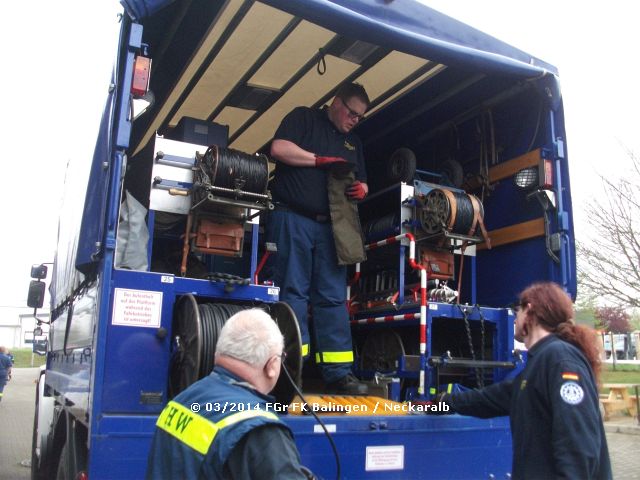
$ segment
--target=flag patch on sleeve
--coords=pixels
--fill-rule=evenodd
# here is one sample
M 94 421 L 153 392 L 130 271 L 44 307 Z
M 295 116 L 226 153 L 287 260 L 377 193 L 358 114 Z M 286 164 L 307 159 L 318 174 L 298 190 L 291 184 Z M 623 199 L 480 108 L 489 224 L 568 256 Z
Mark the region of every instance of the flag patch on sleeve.
M 579 376 L 577 373 L 569 372 L 563 372 L 562 374 L 562 378 L 566 380 L 579 380 Z

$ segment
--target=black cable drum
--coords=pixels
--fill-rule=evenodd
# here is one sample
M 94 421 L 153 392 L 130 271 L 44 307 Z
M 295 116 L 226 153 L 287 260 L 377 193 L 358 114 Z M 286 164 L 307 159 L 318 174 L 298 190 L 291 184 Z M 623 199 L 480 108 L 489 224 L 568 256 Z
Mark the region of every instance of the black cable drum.
M 234 314 L 248 307 L 229 304 L 198 304 L 194 296 L 187 293 L 177 303 L 172 330 L 172 351 L 169 386 L 169 396 L 173 397 L 199 379 L 209 374 L 213 370 L 215 350 L 220 331 L 228 319 Z
M 262 306 L 219 303 L 198 303 L 194 295 L 186 294 L 177 301 L 172 328 L 172 353 L 170 365 L 169 397 L 172 398 L 193 383 L 210 374 L 214 367 L 216 347 L 222 328 L 229 318 L 240 311 L 252 308 L 263 308 L 273 319 L 284 336 L 284 349 L 287 355 L 287 368 L 297 384 L 301 385 L 302 359 L 302 346 L 300 332 L 295 314 L 289 306 L 281 302 Z M 293 398 L 294 392 L 286 376 L 281 374 L 272 393 L 278 401 L 288 404 Z
M 389 237 L 398 235 L 400 232 L 400 228 L 399 213 L 396 212 L 368 221 L 363 228 L 364 235 L 367 243 L 378 241 Z
M 231 316 L 245 308 L 237 305 L 227 304 L 214 304 L 206 303 L 198 306 L 201 319 L 202 331 L 202 354 L 199 375 L 201 378 L 207 375 L 213 370 L 216 345 L 221 330 L 225 323 Z
M 464 235 L 475 235 L 479 225 L 479 221 L 484 215 L 483 205 L 477 197 L 463 192 L 441 189 L 433 189 L 422 199 L 419 217 L 423 230 L 429 234 L 441 233 L 445 230 L 450 233 Z
M 237 198 L 237 189 L 245 192 L 264 195 L 267 193 L 268 179 L 268 158 L 263 155 L 252 155 L 233 149 L 219 147 L 214 145 L 210 147 L 202 157 L 198 159 L 195 173 L 196 201 L 207 195 L 206 186 L 218 187 L 230 191 L 215 190 L 214 194 L 224 197 Z

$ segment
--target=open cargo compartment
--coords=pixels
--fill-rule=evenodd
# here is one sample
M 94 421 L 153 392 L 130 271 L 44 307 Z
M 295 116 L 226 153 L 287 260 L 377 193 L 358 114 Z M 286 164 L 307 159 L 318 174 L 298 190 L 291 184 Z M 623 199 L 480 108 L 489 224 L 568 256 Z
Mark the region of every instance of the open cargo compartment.
M 133 123 L 129 163 L 130 172 L 151 161 L 156 132 L 173 139 L 183 118 L 228 126 L 228 146 L 249 154 L 268 151 L 268 144 L 282 118 L 297 105 L 319 107 L 329 102 L 342 81 L 357 81 L 365 86 L 372 101 L 368 113 L 356 130 L 362 139 L 372 196 L 402 179 L 411 185 L 414 178 L 435 184 L 457 187 L 477 196 L 483 202 L 485 223 L 494 248 L 478 247 L 475 270 L 465 264 L 462 301 L 501 307 L 512 301 L 516 293 L 536 279 L 555 280 L 575 296 L 571 213 L 562 104 L 554 67 L 419 4 L 399 1 L 381 8 L 374 2 L 351 2 L 347 8 L 330 2 L 174 2 L 144 21 L 143 41 L 153 61 L 150 89 L 156 97 L 153 107 Z M 409 148 L 414 154 L 418 175 L 411 178 L 391 158 L 398 148 Z M 378 204 L 362 205 L 363 222 L 386 215 L 400 199 L 383 199 L 382 211 Z M 148 206 L 149 171 L 142 180 L 130 174 L 125 186 L 143 190 L 137 197 Z M 522 189 L 515 185 L 516 174 L 528 166 L 539 171 L 531 186 Z
M 232 148 L 251 156 L 268 154 L 269 142 L 283 117 L 296 106 L 320 107 L 330 102 L 339 84 L 351 80 L 365 85 L 372 105 L 356 130 L 363 142 L 371 195 L 359 205 L 369 259 L 350 273 L 350 305 L 357 373 L 380 386 L 380 395 L 397 401 L 425 400 L 448 383 L 468 388 L 489 384 L 513 374 L 519 357 L 513 351 L 513 311 L 507 307 L 522 288 L 537 280 L 557 281 L 574 297 L 576 289 L 573 227 L 562 101 L 555 67 L 416 2 L 361 0 L 337 3 L 324 0 L 196 1 L 126 2 L 119 63 L 94 160 L 75 263 L 87 277 L 98 276 L 95 339 L 88 351 L 94 363 L 81 390 L 90 404 L 90 472 L 108 471 L 123 477 L 142 477 L 156 415 L 170 396 L 179 319 L 218 305 L 274 307 L 278 300 L 278 286 L 266 283 L 260 268 L 267 249 L 261 239 L 263 213 L 269 209 L 269 192 L 256 188 L 250 201 L 209 188 L 212 206 L 203 213 L 205 238 L 194 248 L 188 214 L 201 199 L 192 194 L 199 180 L 191 169 L 212 145 Z M 507 419 L 480 420 L 456 415 L 433 417 L 419 411 L 396 415 L 325 415 L 342 457 L 344 478 L 503 478 L 510 470 L 510 433 Z M 147 269 L 110 271 L 114 259 L 103 253 L 116 242 L 103 242 L 104 232 L 117 223 L 118 204 L 127 190 L 148 210 Z M 323 478 L 334 474 L 331 450 L 312 417 L 287 415 L 282 418 L 292 427 L 304 463 Z M 157 325 L 126 330 L 114 320 L 118 298 L 135 291 L 153 291 Z M 152 58 L 149 88 L 154 98 L 147 111 L 132 120 L 129 89 L 135 55 Z M 472 226 L 458 227 L 448 214 L 459 210 L 453 198 L 473 207 Z M 421 272 L 413 264 L 428 270 L 428 304 L 420 299 Z M 64 345 L 50 363 L 68 364 L 66 333 Z M 207 374 L 199 361 L 212 353 L 198 345 L 198 377 Z M 63 279 L 74 262 L 63 261 L 56 274 Z M 57 289 L 53 305 L 61 305 L 70 292 Z M 66 390 L 61 379 L 55 389 Z

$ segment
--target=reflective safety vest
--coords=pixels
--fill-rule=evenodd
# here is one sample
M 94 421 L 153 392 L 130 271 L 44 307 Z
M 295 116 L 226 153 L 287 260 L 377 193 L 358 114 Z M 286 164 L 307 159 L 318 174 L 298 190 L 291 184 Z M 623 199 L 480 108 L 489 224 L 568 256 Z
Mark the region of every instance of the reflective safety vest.
M 224 466 L 232 450 L 245 434 L 257 427 L 267 424 L 273 424 L 288 430 L 288 428 L 273 411 L 273 399 L 248 388 L 248 384 L 242 382 L 225 369 L 217 366 L 209 376 L 195 383 L 170 401 L 161 413 L 156 423 L 157 428 L 151 448 L 148 465 L 147 479 L 172 478 L 223 478 Z

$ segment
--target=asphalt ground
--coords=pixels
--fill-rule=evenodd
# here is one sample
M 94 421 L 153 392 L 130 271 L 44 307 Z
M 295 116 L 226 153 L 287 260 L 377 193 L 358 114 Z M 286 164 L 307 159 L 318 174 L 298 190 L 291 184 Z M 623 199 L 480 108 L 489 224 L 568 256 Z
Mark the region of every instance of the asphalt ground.
M 35 392 L 35 381 L 39 369 L 34 368 L 13 369 L 13 378 L 5 387 L 3 400 L 0 404 L 0 480 L 30 480 L 30 462 Z M 615 480 L 640 479 L 640 428 L 636 419 L 626 416 L 613 416 L 605 425 Z

